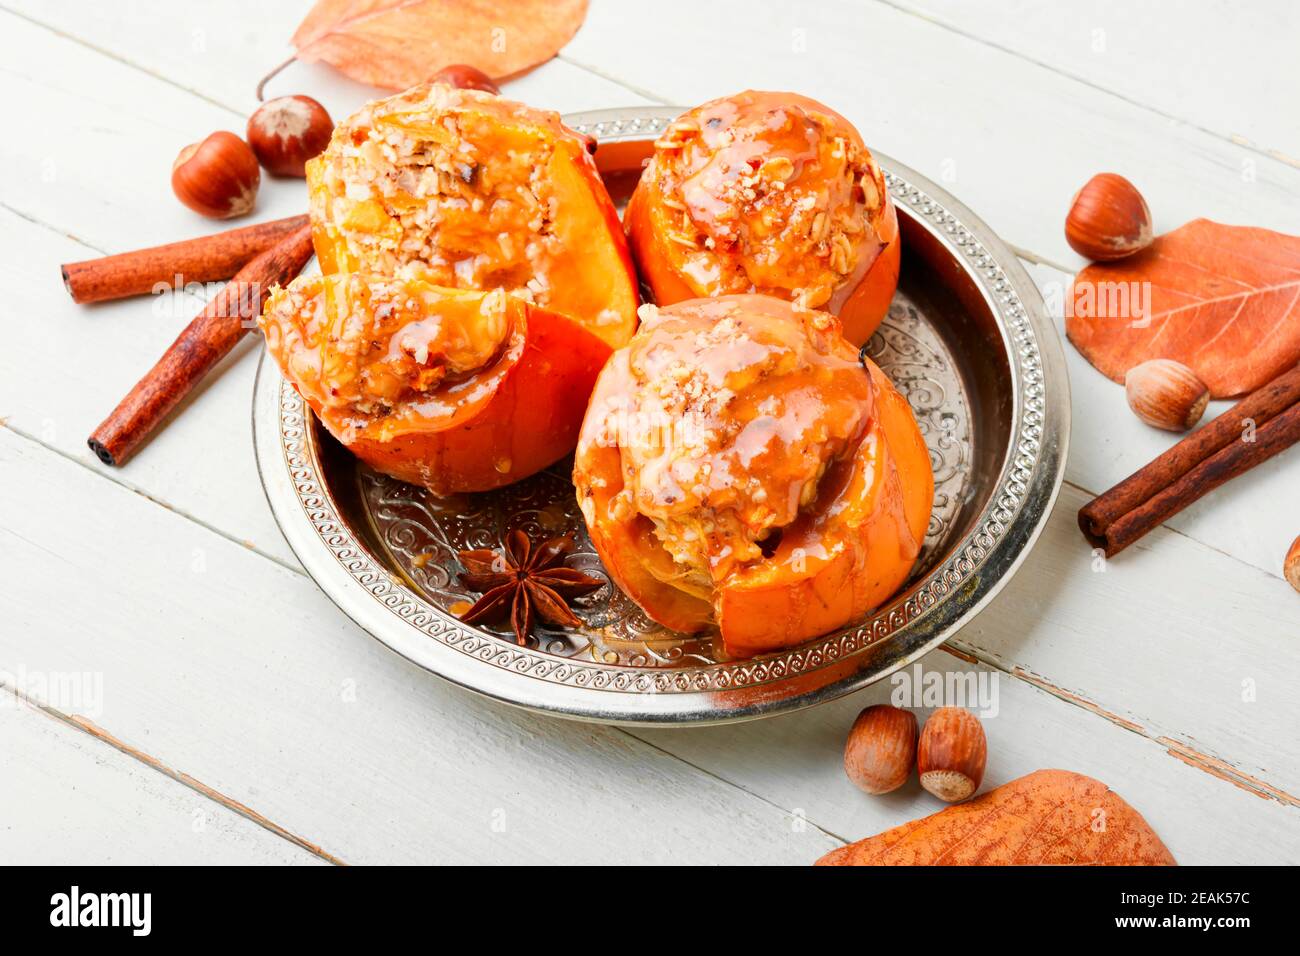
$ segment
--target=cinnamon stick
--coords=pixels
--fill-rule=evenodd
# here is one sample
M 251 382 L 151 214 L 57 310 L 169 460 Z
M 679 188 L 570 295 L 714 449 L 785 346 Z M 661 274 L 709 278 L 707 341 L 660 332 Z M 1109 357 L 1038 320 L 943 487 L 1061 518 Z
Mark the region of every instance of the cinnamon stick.
M 228 280 L 254 257 L 305 225 L 309 217 L 300 215 L 227 231 L 217 234 L 79 262 L 63 264 L 61 268 L 65 285 L 74 300 L 79 303 L 101 302 L 156 291 L 161 285 L 171 288 L 178 284 Z
M 1088 541 L 1111 557 L 1207 493 L 1300 440 L 1300 364 L 1237 403 L 1233 407 L 1082 508 L 1078 516 L 1080 528 Z M 1254 441 L 1244 440 L 1248 428 L 1253 423 Z
M 273 286 L 286 283 L 301 271 L 312 254 L 310 225 L 305 225 L 248 262 L 187 326 L 150 371 L 138 383 L 88 439 L 89 448 L 108 466 L 121 466 L 156 426 L 248 332 Z

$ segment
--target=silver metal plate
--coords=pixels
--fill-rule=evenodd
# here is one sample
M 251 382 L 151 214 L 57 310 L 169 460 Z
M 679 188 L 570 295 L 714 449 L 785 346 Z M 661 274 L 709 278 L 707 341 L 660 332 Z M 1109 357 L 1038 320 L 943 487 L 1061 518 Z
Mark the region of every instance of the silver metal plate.
M 753 718 L 829 700 L 872 682 L 913 660 L 957 630 L 1004 584 L 1034 542 L 1060 486 L 1068 431 L 1068 389 L 1059 340 L 1043 312 L 1041 299 L 1016 260 L 977 218 L 935 186 L 886 157 L 877 155 L 898 209 L 904 246 L 902 280 L 888 318 L 863 351 L 886 371 L 912 405 L 928 446 L 936 479 L 936 499 L 924 547 L 908 586 L 891 603 L 855 626 L 780 653 L 743 661 L 728 660 L 712 635 L 686 637 L 658 627 L 611 583 L 574 605 L 585 626 L 581 632 L 541 631 L 535 646 L 518 647 L 509 633 L 467 626 L 455 618 L 477 597 L 458 584 L 455 554 L 465 548 L 500 547 L 508 530 L 521 527 L 536 539 L 569 532 L 580 544 L 568 563 L 607 580 L 576 506 L 566 463 L 498 492 L 444 499 L 362 467 L 317 424 L 296 392 L 264 359 L 254 394 L 254 432 L 261 477 L 278 522 L 304 566 L 336 603 L 374 636 L 422 666 L 476 691 L 523 706 L 586 719 L 628 723 L 698 723 Z M 608 146 L 653 139 L 680 110 L 657 107 L 566 116 L 569 126 L 592 135 L 619 161 L 605 169 L 612 191 L 635 180 L 637 152 Z

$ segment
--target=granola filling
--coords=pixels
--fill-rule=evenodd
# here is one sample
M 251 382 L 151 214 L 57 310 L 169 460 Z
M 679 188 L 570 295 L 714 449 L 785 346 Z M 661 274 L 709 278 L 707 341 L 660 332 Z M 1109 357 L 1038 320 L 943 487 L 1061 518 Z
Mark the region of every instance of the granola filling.
M 319 401 L 322 417 L 342 429 L 365 429 L 422 415 L 437 416 L 447 404 L 443 394 L 456 383 L 491 365 L 505 348 L 512 331 L 510 300 L 501 290 L 485 295 L 455 294 L 419 281 L 351 274 L 303 277 L 271 294 L 261 320 L 268 348 L 306 397 Z
M 843 120 L 767 94 L 749 92 L 708 103 L 681 116 L 654 145 L 659 194 L 668 222 L 667 237 L 679 259 L 678 268 L 700 295 L 749 292 L 774 294 L 811 309 L 825 305 L 839 286 L 870 265 L 883 247 L 870 224 L 885 200 L 883 176 L 856 132 Z
M 503 288 L 544 306 L 548 301 L 547 262 L 560 248 L 552 230 L 556 205 L 546 172 L 553 147 L 541 125 L 553 118 L 519 105 L 505 122 L 496 111 L 478 108 L 495 100 L 488 94 L 435 84 L 371 104 L 338 128 L 320 166 L 325 189 L 313 192 L 313 218 L 334 225 L 361 272 L 413 275 L 443 287 L 470 289 Z
M 782 530 L 817 502 L 820 483 L 830 467 L 853 453 L 873 411 L 870 384 L 853 348 L 840 338 L 838 322 L 826 313 L 807 311 L 791 322 L 787 305 L 764 311 L 761 299 L 702 299 L 660 310 L 643 305 L 641 330 L 630 345 L 627 416 L 636 426 L 620 442 L 625 487 L 615 507 L 628 507 L 652 521 L 655 536 L 679 568 L 681 584 L 704 595 L 737 566 L 760 560 Z

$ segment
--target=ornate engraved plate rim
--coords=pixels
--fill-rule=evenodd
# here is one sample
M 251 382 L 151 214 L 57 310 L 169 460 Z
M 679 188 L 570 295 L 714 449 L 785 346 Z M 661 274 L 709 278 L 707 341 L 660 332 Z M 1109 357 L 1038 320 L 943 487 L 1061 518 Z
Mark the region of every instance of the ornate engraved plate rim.
M 339 515 L 321 473 L 309 431 L 308 409 L 294 388 L 275 374 L 278 411 L 277 444 L 303 514 L 340 568 L 403 624 L 483 665 L 542 682 L 618 694 L 687 695 L 732 691 L 805 675 L 864 652 L 903 629 L 924 628 L 933 612 L 965 587 L 1022 518 L 1031 487 L 1036 486 L 1035 509 L 998 577 L 1008 576 L 1035 539 L 1059 488 L 1068 429 L 1068 400 L 1048 406 L 1041 330 L 1052 331 L 1040 311 L 1031 315 L 1014 283 L 981 236 L 997 242 L 983 225 L 967 225 L 937 197 L 938 187 L 921 187 L 912 171 L 876 154 L 894 201 L 926 224 L 963 260 L 968 274 L 997 313 L 1007 342 L 1014 398 L 1010 444 L 993 492 L 972 530 L 956 544 L 948 558 L 874 616 L 860 624 L 793 649 L 757 659 L 653 670 L 563 658 L 509 643 L 463 623 L 429 603 L 375 561 Z M 571 127 L 604 140 L 652 138 L 681 111 L 667 107 L 580 114 L 566 119 Z M 875 680 L 938 643 L 960 623 L 943 617 L 920 649 L 869 678 Z M 573 706 L 570 698 L 554 710 L 595 719 L 636 720 L 621 711 L 606 715 L 605 705 Z M 1050 473 L 1043 472 L 1045 428 L 1049 442 L 1059 450 Z M 1053 340 L 1052 376 L 1065 377 L 1058 340 Z M 509 700 L 499 689 L 461 681 L 474 689 Z M 711 715 L 714 720 L 756 715 L 745 710 Z M 1000 583 L 974 601 L 970 613 L 990 597 Z M 516 700 L 527 706 L 551 706 Z M 274 509 L 277 501 L 266 487 Z

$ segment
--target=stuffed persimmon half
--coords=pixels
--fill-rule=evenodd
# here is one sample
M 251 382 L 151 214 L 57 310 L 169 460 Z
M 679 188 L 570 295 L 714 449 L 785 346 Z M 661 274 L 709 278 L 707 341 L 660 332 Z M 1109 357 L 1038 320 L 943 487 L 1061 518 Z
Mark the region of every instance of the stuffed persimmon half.
M 766 296 L 730 295 L 661 307 L 643 306 L 641 328 L 628 345 L 614 352 L 600 375 L 579 439 L 573 475 L 578 499 L 594 544 L 611 576 L 650 617 L 675 631 L 694 632 L 716 624 L 729 655 L 746 656 L 787 647 L 850 624 L 887 600 L 905 581 L 921 548 L 933 503 L 933 479 L 928 452 L 909 406 L 883 373 L 844 338 L 834 316 Z
M 590 141 L 564 126 L 556 113 L 531 108 L 489 93 L 433 83 L 370 104 L 336 127 L 326 151 L 306 164 L 313 235 L 322 273 L 355 272 L 378 275 L 410 274 L 442 287 L 487 290 L 501 288 L 547 309 L 576 319 L 613 347 L 624 344 L 635 328 L 639 291 L 621 226 L 589 151 Z
M 372 468 L 443 494 L 486 490 L 508 484 L 550 465 L 571 452 L 597 373 L 610 354 L 609 344 L 580 322 L 505 293 L 449 289 L 418 279 L 343 273 L 300 278 L 271 294 L 260 320 L 268 352 L 332 435 Z
M 899 278 L 900 256 L 897 216 L 880 170 L 856 129 L 842 116 L 812 99 L 791 93 L 749 91 L 708 102 L 681 115 L 656 142 L 654 152 L 630 200 L 625 219 L 631 249 L 641 275 L 660 306 L 696 297 L 740 293 L 768 294 L 838 315 L 849 342 L 862 346 L 886 315 Z
M 595 377 L 612 348 L 626 344 L 637 324 L 638 287 L 618 217 L 589 153 L 589 141 L 563 126 L 559 117 L 491 94 L 434 83 L 371 103 L 336 127 L 326 151 L 306 164 L 314 244 L 324 278 L 301 279 L 269 298 L 261 321 L 269 352 L 330 432 L 369 466 L 442 494 L 490 490 L 531 475 L 572 451 Z

